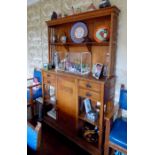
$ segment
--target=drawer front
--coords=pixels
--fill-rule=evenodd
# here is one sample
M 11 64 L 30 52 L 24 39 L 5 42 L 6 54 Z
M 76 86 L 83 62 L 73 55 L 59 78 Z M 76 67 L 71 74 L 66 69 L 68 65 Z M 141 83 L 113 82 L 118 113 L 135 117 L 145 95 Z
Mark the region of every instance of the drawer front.
M 96 101 L 100 101 L 100 93 L 99 93 L 92 91 L 84 89 L 79 89 L 79 96 L 86 97 L 84 98 L 89 98 Z
M 92 90 L 98 92 L 100 92 L 101 86 L 100 88 L 100 84 L 99 84 L 92 82 L 81 80 L 79 80 L 79 86 L 86 89 Z
M 43 72 L 43 78 L 56 79 L 56 75 L 48 73 L 49 72 Z
M 55 84 L 56 82 L 56 76 L 52 74 L 45 72 L 43 72 L 43 82 L 46 84 Z
M 53 85 L 55 86 L 56 82 L 56 79 L 51 79 L 53 78 L 49 79 L 51 78 L 44 78 L 43 80 L 44 84 L 48 84 Z

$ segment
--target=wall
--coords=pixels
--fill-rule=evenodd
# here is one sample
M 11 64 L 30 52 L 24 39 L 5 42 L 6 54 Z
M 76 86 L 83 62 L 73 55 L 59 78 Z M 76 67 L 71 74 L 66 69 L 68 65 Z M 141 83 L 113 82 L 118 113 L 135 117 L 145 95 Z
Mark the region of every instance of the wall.
M 76 8 L 80 7 L 83 12 L 89 6 L 92 1 L 92 0 L 39 0 L 39 1 L 27 7 L 27 73 L 30 77 L 33 71 L 34 67 L 42 67 L 43 63 L 47 62 L 48 47 L 47 40 L 47 27 L 45 23 L 46 20 L 49 20 L 51 15 L 53 11 L 55 11 L 59 13 L 65 13 L 70 11 L 70 7 L 72 6 Z M 116 64 L 116 74 L 117 78 L 116 85 L 116 101 L 118 101 L 119 90 L 121 82 L 122 83 L 127 84 L 127 0 L 112 0 L 110 1 L 112 5 L 116 5 L 121 11 L 119 16 L 118 43 L 117 49 Z M 101 0 L 93 0 L 94 4 L 97 6 Z

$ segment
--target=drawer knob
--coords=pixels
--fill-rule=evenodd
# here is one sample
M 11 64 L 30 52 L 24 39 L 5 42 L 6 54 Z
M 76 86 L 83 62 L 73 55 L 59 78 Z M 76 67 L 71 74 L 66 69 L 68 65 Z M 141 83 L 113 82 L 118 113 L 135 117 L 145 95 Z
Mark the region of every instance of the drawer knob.
M 92 96 L 88 91 L 86 94 L 87 97 L 91 97 Z
M 50 77 L 50 74 L 47 74 L 47 77 Z
M 87 88 L 91 88 L 91 86 L 88 82 L 86 85 Z

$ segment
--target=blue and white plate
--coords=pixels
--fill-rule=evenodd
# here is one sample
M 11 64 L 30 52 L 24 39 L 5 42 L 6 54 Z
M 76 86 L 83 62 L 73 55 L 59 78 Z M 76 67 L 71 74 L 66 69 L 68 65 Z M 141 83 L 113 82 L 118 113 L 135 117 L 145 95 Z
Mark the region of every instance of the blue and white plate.
M 71 36 L 72 41 L 75 43 L 82 43 L 84 40 L 84 36 L 85 38 L 88 34 L 88 29 L 85 23 L 81 22 L 78 22 L 76 23 L 72 26 L 70 34 Z

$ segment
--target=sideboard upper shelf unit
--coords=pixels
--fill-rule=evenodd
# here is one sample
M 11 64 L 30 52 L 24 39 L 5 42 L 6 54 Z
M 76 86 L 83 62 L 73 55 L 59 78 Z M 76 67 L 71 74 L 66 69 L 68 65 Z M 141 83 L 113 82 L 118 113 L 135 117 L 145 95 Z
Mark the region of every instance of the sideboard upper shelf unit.
M 83 20 L 87 20 L 100 17 L 107 16 L 109 15 L 109 17 L 112 13 L 118 15 L 120 11 L 116 6 L 111 6 L 113 7 L 102 8 L 104 9 L 98 9 L 93 11 L 85 12 L 73 15 L 67 16 L 65 17 L 52 20 L 46 21 L 48 27 L 52 27 L 67 23 L 75 22 Z

